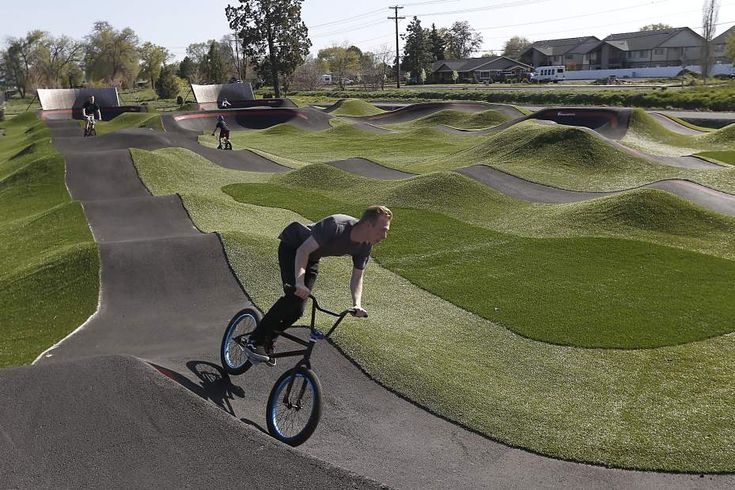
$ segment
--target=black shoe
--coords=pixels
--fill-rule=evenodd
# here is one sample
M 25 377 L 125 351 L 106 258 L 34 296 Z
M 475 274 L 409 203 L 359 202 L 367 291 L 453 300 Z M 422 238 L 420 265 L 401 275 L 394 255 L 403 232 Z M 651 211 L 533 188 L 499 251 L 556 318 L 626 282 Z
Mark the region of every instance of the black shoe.
M 246 347 L 246 353 L 250 361 L 257 363 L 271 361 L 263 345 L 256 345 L 252 343 L 248 343 Z
M 275 350 L 275 343 L 276 342 L 272 341 L 265 344 L 265 351 L 269 358 L 265 363 L 267 366 L 271 367 L 275 367 L 276 365 L 276 358 L 270 357 L 274 352 Z

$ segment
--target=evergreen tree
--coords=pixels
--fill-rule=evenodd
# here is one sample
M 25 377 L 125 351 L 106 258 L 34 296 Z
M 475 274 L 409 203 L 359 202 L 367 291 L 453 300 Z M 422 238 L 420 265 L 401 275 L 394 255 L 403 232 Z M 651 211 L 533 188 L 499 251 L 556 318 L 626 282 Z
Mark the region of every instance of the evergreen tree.
M 432 27 L 429 36 L 431 47 L 430 49 L 431 51 L 433 61 L 444 60 L 445 56 L 446 42 L 445 44 L 443 33 L 435 28 L 435 24 L 432 24 Z
M 280 77 L 291 76 L 307 57 L 311 43 L 308 37 L 308 30 L 301 18 L 301 5 L 304 0 L 239 0 L 241 5 L 237 7 L 227 6 L 226 13 L 230 26 L 235 31 L 242 42 L 243 54 L 253 62 L 258 73 L 273 84 L 275 97 L 281 97 Z
M 158 96 L 165 99 L 173 99 L 179 94 L 180 88 L 179 82 L 176 73 L 176 67 L 171 65 L 163 67 L 160 72 L 160 76 L 155 83 L 155 89 Z
M 422 28 L 419 18 L 415 16 L 406 28 L 406 34 L 402 35 L 405 42 L 404 46 L 403 69 L 409 72 L 418 80 L 418 76 L 422 69 L 428 70 L 432 62 L 431 48 L 428 31 Z

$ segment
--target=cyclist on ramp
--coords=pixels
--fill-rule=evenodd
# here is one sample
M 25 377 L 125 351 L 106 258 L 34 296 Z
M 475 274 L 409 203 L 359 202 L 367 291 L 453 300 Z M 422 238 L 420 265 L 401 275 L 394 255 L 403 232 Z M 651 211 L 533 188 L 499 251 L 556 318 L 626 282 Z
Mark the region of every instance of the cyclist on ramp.
M 329 216 L 314 224 L 307 226 L 297 222 L 290 223 L 279 235 L 280 243 L 278 250 L 279 265 L 284 286 L 284 295 L 270 308 L 251 335 L 247 347 L 247 354 L 252 362 L 265 362 L 272 367 L 276 361 L 270 358 L 275 340 L 283 331 L 293 325 L 304 313 L 306 301 L 317 278 L 319 261 L 322 257 L 351 255 L 353 264 L 350 286 L 355 311 L 354 316 L 363 317 L 368 315 L 361 305 L 364 272 L 373 246 L 386 238 L 392 217 L 392 212 L 384 206 L 370 206 L 359 220 L 347 215 L 337 214 Z
M 82 108 L 82 113 L 87 122 L 85 126 L 85 136 L 90 134 L 92 129 L 94 128 L 95 116 L 97 117 L 97 120 L 101 120 L 101 112 L 100 108 L 98 104 L 96 104 L 94 95 L 90 95 L 88 100 L 83 103 Z
M 230 134 L 230 130 L 225 121 L 224 116 L 220 115 L 214 131 L 212 133 L 213 137 L 219 128 L 219 140 L 218 149 L 233 149 L 229 140 Z

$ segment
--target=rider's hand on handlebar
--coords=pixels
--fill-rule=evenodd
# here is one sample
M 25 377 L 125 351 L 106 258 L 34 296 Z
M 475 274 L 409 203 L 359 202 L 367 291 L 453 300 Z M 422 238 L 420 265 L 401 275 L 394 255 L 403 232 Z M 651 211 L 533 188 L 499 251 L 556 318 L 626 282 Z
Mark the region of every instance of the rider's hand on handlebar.
M 294 294 L 298 297 L 305 300 L 309 297 L 310 291 L 309 289 L 302 285 L 297 285 L 294 289 Z
M 364 309 L 360 307 L 352 307 L 349 312 L 353 315 L 351 316 L 359 317 L 363 317 L 363 318 L 368 316 L 368 312 Z

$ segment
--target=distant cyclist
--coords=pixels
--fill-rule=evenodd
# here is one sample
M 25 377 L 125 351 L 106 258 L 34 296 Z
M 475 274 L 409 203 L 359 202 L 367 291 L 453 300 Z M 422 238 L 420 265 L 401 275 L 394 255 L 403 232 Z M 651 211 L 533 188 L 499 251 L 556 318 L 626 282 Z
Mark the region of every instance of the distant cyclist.
M 280 333 L 294 324 L 303 314 L 307 298 L 316 281 L 320 258 L 327 256 L 351 256 L 353 264 L 350 286 L 356 316 L 361 317 L 367 316 L 367 311 L 362 308 L 363 274 L 373 246 L 386 238 L 390 227 L 392 212 L 384 206 L 370 206 L 359 220 L 343 214 L 331 215 L 314 224 L 307 226 L 297 222 L 290 223 L 279 235 L 278 259 L 285 293 L 270 309 L 250 336 L 247 355 L 253 362 L 265 362 L 272 366 L 276 363 L 268 357 L 273 351 L 273 342 Z M 286 285 L 294 286 L 290 290 Z
M 220 115 L 214 131 L 212 133 L 213 137 L 219 128 L 219 142 L 218 149 L 227 148 L 228 144 L 229 144 L 230 130 L 225 121 L 224 116 Z
M 230 107 L 231 107 L 231 103 L 229 102 L 227 98 L 223 98 L 222 102 L 221 103 L 221 108 L 226 109 Z
M 85 128 L 85 131 L 88 132 L 93 125 L 94 127 L 94 119 L 96 115 L 97 120 L 101 120 L 101 111 L 99 105 L 95 101 L 94 95 L 90 95 L 88 100 L 82 105 L 82 111 L 83 115 L 87 121 Z

